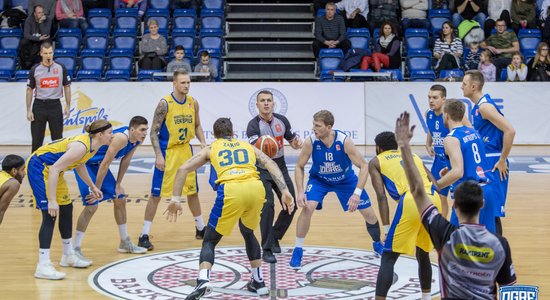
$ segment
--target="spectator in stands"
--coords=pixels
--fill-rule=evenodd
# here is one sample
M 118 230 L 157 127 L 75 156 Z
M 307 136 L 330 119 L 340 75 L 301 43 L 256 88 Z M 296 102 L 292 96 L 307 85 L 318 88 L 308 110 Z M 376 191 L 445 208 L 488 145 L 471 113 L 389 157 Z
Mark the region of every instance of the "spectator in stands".
M 315 57 L 319 58 L 319 53 L 322 48 L 341 48 L 345 55 L 351 47 L 351 43 L 346 36 L 346 29 L 344 20 L 342 16 L 336 14 L 336 5 L 332 2 L 328 2 L 325 8 L 326 12 L 325 16 L 320 16 L 316 18 L 315 29 L 315 39 L 312 46 Z
M 194 71 L 197 72 L 203 73 L 207 73 L 210 75 L 208 76 L 198 76 L 197 80 L 195 81 L 215 81 L 218 75 L 218 72 L 216 66 L 210 60 L 210 55 L 208 51 L 202 51 L 200 54 L 200 62 L 195 66 Z
M 174 54 L 175 58 L 167 64 L 166 71 L 172 73 L 177 70 L 180 69 L 184 69 L 189 73 L 193 72 L 191 66 L 187 61 L 183 59 L 185 54 L 184 47 L 181 45 L 177 45 L 175 48 Z
M 348 28 L 366 28 L 368 24 L 367 23 L 367 19 L 369 11 L 368 0 L 343 0 L 340 2 L 336 3 L 336 8 L 342 11 L 345 11 L 346 17 L 345 23 Z
M 487 10 L 488 12 L 488 16 L 485 22 L 484 27 L 484 32 L 486 37 L 490 36 L 492 31 L 495 27 L 496 20 L 501 19 L 505 21 L 507 26 L 510 27 L 511 25 L 511 20 L 510 13 L 512 5 L 512 0 L 488 0 L 488 6 Z
M 492 62 L 492 53 L 488 50 L 486 50 L 481 53 L 480 59 L 480 63 L 478 69 L 483 75 L 485 82 L 495 82 L 496 80 L 496 74 L 497 74 L 495 65 Z
M 550 44 L 550 18 L 548 17 L 550 12 L 550 0 L 544 0 L 541 5 L 540 20 L 540 25 L 542 32 L 542 40 L 548 44 Z
M 526 81 L 527 76 L 528 72 L 528 67 L 524 64 L 523 59 L 523 55 L 519 52 L 515 52 L 517 53 L 514 53 L 512 58 L 512 62 L 507 68 L 507 81 Z
M 520 50 L 519 45 L 518 39 L 515 33 L 511 31 L 507 31 L 506 24 L 504 20 L 498 19 L 495 26 L 496 33 L 488 37 L 485 41 L 480 44 L 481 48 L 489 50 L 496 58 L 493 59 L 493 62 L 497 69 L 497 73 L 500 74 L 501 69 L 506 68 L 511 62 L 512 54 Z
M 34 13 L 35 6 L 40 5 L 42 6 L 46 20 L 45 18 L 46 26 L 51 29 L 50 30 L 49 32 L 50 36 L 54 36 L 55 32 L 51 30 L 52 26 L 54 25 L 56 8 L 56 0 L 29 0 L 29 4 L 28 8 L 29 12 L 28 14 L 30 15 Z
M 520 28 L 537 28 L 536 17 L 536 3 L 532 0 L 513 0 L 512 4 L 511 13 L 512 28 L 516 34 L 518 33 Z
M 147 0 L 115 0 L 114 5 L 115 9 L 122 8 L 138 8 L 138 12 L 140 16 L 143 16 L 147 9 Z
M 80 28 L 83 35 L 84 35 L 88 26 L 87 22 L 84 16 L 83 6 L 81 0 L 57 0 L 56 9 L 56 19 L 58 20 L 60 28 Z
M 374 36 L 374 29 L 380 27 L 384 21 L 388 21 L 392 23 L 396 30 L 395 34 L 400 31 L 397 27 L 399 23 L 397 15 L 399 7 L 399 0 L 369 0 L 371 7 L 371 12 L 370 19 L 368 20 L 370 31 Z
M 546 42 L 539 43 L 535 57 L 530 60 L 527 65 L 528 67 L 528 81 L 550 81 L 550 64 L 549 47 Z
M 402 28 L 405 29 L 410 27 L 413 28 L 429 28 L 430 24 L 426 18 L 427 16 L 428 5 L 428 0 L 400 0 L 401 11 L 402 23 Z
M 450 4 L 448 0 L 433 0 L 432 3 L 432 9 L 447 9 L 452 10 L 452 7 L 448 4 Z M 454 1 L 453 2 L 454 4 Z
M 154 19 L 150 19 L 147 23 L 148 24 L 149 32 L 148 34 L 144 34 L 140 43 L 140 53 L 141 57 L 140 62 L 140 68 L 148 70 L 160 70 L 164 68 L 165 64 L 163 56 L 167 54 L 168 48 L 166 38 L 158 33 L 159 28 L 158 21 Z
M 463 20 L 473 20 L 477 22 L 482 26 L 484 23 L 486 18 L 486 14 L 484 12 L 484 0 L 456 0 L 456 10 L 452 17 L 453 24 L 456 29 Z
M 342 0 L 314 0 L 313 3 L 314 7 L 314 11 L 313 12 L 314 16 L 317 16 L 317 11 L 320 9 L 324 9 L 329 2 L 336 3 L 340 2 Z
M 433 53 L 434 57 L 438 60 L 436 66 L 436 71 L 447 70 L 452 69 L 459 68 L 460 64 L 460 59 L 463 53 L 463 47 L 462 42 L 460 38 L 456 37 L 454 28 L 452 22 L 448 21 L 443 23 L 439 38 L 435 42 Z
M 50 40 L 50 30 L 47 19 L 44 13 L 44 8 L 40 5 L 35 5 L 33 13 L 27 17 L 24 27 L 24 35 L 20 42 L 19 53 L 21 69 L 30 69 L 35 64 L 41 62 L 40 51 L 40 46 L 42 42 Z
M 379 39 L 375 45 L 372 57 L 364 56 L 361 63 L 361 70 L 367 70 L 370 64 L 377 73 L 383 68 L 388 69 L 399 69 L 401 66 L 401 55 L 400 53 L 401 43 L 397 35 L 397 32 L 394 23 L 387 21 L 382 23 L 380 30 L 381 33 Z
M 466 56 L 464 68 L 466 70 L 477 70 L 479 66 L 481 53 L 482 53 L 482 49 L 479 47 L 479 43 L 475 42 L 471 43 L 470 44 L 469 51 L 467 56 Z

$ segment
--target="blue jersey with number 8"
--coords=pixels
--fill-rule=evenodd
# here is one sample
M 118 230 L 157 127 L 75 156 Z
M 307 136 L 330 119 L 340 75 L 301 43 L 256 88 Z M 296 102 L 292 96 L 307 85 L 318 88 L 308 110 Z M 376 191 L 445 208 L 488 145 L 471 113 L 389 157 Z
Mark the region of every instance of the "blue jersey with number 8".
M 464 169 L 463 176 L 453 184 L 453 188 L 457 186 L 460 183 L 467 180 L 473 180 L 480 183 L 487 182 L 487 178 L 485 172 L 490 171 L 486 157 L 484 144 L 478 132 L 474 129 L 464 126 L 452 129 L 448 136 L 456 137 L 459 141 L 462 152 Z

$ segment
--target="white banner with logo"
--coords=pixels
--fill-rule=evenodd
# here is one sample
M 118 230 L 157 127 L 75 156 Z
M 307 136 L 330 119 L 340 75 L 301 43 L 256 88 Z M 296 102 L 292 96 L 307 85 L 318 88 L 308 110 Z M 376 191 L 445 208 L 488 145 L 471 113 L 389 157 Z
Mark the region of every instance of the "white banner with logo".
M 246 130 L 248 122 L 258 113 L 255 104 L 257 93 L 265 88 L 274 94 L 275 112 L 286 115 L 292 125 L 292 129 L 302 137 L 306 137 L 312 134 L 312 115 L 323 108 L 334 112 L 336 122 L 335 127 L 348 133 L 357 144 L 365 144 L 365 128 L 364 85 L 360 83 L 345 84 L 333 83 L 269 83 L 255 82 L 253 83 L 192 83 L 190 94 L 199 100 L 201 122 L 208 142 L 213 141 L 212 126 L 215 120 L 220 117 L 230 117 L 234 124 L 235 135 L 242 139 L 246 139 Z M 160 99 L 172 92 L 172 82 L 163 82 L 108 83 L 72 83 L 72 104 L 70 117 L 65 120 L 64 137 L 82 133 L 84 126 L 98 119 L 106 119 L 111 121 L 115 127 L 127 124 L 133 115 L 142 115 L 152 122 L 154 111 Z M 26 119 L 25 96 L 26 85 L 22 83 L 1 83 L 0 93 L 3 104 L 0 113 L 0 145 L 31 145 L 30 124 Z

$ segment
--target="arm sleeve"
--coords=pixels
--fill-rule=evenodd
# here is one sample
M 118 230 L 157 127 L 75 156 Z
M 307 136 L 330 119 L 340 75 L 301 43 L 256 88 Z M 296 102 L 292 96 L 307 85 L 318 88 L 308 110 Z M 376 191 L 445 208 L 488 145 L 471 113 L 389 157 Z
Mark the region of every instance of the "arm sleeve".
M 401 44 L 399 40 L 396 37 L 395 40 L 392 44 L 391 48 L 387 54 L 389 56 L 393 56 L 399 51 L 400 51 Z
M 496 80 L 496 67 L 494 64 L 490 66 L 490 77 L 488 81 L 493 82 L 497 81 Z
M 81 0 L 73 0 L 75 1 L 79 1 L 80 3 L 80 9 L 77 13 L 76 11 L 76 16 L 80 18 L 84 18 L 85 17 L 84 14 L 83 5 Z
M 441 50 L 441 41 L 438 37 L 438 39 L 436 39 L 434 46 L 433 51 L 434 55 L 435 53 L 439 53 L 443 52 Z
M 505 238 L 501 236 L 497 236 L 504 250 L 505 254 L 505 259 L 503 264 L 497 275 L 496 279 L 497 283 L 501 286 L 506 285 L 511 285 L 515 283 L 517 279 L 516 276 L 512 261 L 510 246 Z
M 35 73 L 36 66 L 35 66 L 31 68 L 29 73 L 28 82 L 27 86 L 32 89 L 34 89 L 36 88 L 36 84 Z
M 260 132 L 259 122 L 258 122 L 256 117 L 254 117 L 248 124 L 246 133 L 250 143 L 253 144 L 255 143 L 260 136 L 261 133 Z
M 291 141 L 296 137 L 296 133 L 293 132 L 291 128 L 291 125 L 289 121 L 286 117 L 281 115 L 277 115 L 277 117 L 281 119 L 285 126 L 285 130 L 284 137 L 286 140 L 290 142 Z
M 142 40 L 140 43 L 140 54 L 143 55 L 147 52 L 153 52 L 154 50 L 150 45 L 150 39 L 149 34 L 146 34 L 142 39 Z
M 142 0 L 140 3 L 139 7 L 138 11 L 139 9 L 139 14 L 142 15 L 146 12 L 147 8 L 147 0 Z
M 211 79 L 214 80 L 218 77 L 218 73 L 217 69 L 213 63 L 210 63 L 209 66 L 210 73 L 211 75 Z
M 315 38 L 319 41 L 323 43 L 326 41 L 322 33 L 322 22 L 320 18 L 322 18 L 322 16 L 316 19 L 315 26 Z
M 62 78 L 63 86 L 71 85 L 71 79 L 67 71 L 66 67 L 62 64 L 59 65 L 62 67 L 63 80 Z
M 507 73 L 508 81 L 515 81 L 515 78 L 517 74 L 517 70 L 516 70 L 512 67 L 514 66 L 510 64 L 507 68 Z
M 67 18 L 67 14 L 62 10 L 60 1 L 58 0 L 56 3 L 56 8 L 55 13 L 57 20 L 61 20 Z
M 340 16 L 337 17 L 338 21 L 339 35 L 338 41 L 341 42 L 345 40 L 346 38 L 346 28 L 344 20 L 344 18 Z
M 520 69 L 518 71 L 518 77 L 520 81 L 526 81 L 528 69 L 526 65 L 522 64 L 520 67 Z
M 31 30 L 32 24 L 32 20 L 29 18 L 35 18 L 31 15 L 25 20 L 24 33 L 24 39 L 25 39 L 33 41 L 39 41 L 39 37 L 37 37 L 33 36 Z
M 434 245 L 434 246 L 438 251 L 442 249 L 445 244 L 450 238 L 451 234 L 458 228 L 451 224 L 442 216 L 434 205 L 431 205 L 423 212 L 421 220 L 425 228 L 429 234 Z
M 168 47 L 167 42 L 165 37 L 161 35 L 159 39 L 160 39 L 160 45 L 161 43 L 160 49 L 157 54 L 161 56 L 166 54 L 168 51 Z

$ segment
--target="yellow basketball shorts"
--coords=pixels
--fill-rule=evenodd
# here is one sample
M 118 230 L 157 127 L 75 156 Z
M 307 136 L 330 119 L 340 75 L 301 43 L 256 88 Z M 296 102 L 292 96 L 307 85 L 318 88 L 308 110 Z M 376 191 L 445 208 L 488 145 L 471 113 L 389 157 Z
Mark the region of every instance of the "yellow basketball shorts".
M 162 149 L 162 153 L 165 159 L 165 168 L 163 172 L 155 167 L 152 183 L 151 195 L 155 197 L 161 197 L 166 198 L 171 197 L 176 173 L 179 167 L 194 155 L 190 144 L 186 143 L 181 145 L 175 145 L 168 149 Z M 191 195 L 198 192 L 198 186 L 196 172 L 194 171 L 188 174 L 182 191 L 182 195 Z

